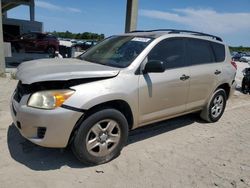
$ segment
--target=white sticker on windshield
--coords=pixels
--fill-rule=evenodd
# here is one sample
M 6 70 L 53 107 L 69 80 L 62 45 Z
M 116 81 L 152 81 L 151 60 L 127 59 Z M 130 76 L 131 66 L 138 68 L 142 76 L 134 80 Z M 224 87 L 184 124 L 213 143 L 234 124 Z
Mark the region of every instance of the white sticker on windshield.
M 145 43 L 151 40 L 151 38 L 146 38 L 136 37 L 131 40 L 133 41 L 142 42 L 146 42 Z

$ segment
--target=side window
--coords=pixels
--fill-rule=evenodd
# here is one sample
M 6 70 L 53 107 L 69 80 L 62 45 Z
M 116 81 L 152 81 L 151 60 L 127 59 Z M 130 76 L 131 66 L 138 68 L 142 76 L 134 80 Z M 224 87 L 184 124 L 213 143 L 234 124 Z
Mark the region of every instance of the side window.
M 37 35 L 37 39 L 41 40 L 45 38 L 45 35 L 39 34 Z
M 213 62 L 215 61 L 214 58 L 213 52 L 211 47 L 210 42 L 204 40 L 196 39 L 188 39 L 187 42 L 187 56 L 191 57 L 190 58 L 189 64 L 192 65 L 204 64 Z
M 185 66 L 184 55 L 184 43 L 183 39 L 179 38 L 176 38 L 172 39 L 166 39 L 158 43 L 151 51 L 148 55 L 148 61 L 151 60 L 157 60 L 161 61 L 165 63 L 167 69 L 174 68 L 182 67 Z
M 24 40 L 25 39 L 36 39 L 36 34 L 30 33 L 31 34 L 26 34 L 22 36 Z
M 55 40 L 56 38 L 56 37 L 51 35 L 48 35 L 44 36 L 44 39 L 47 40 Z
M 214 55 L 215 53 L 215 58 L 216 62 L 221 62 L 225 60 L 225 46 L 222 44 L 217 43 L 213 42 L 211 42 L 211 45 L 213 49 Z

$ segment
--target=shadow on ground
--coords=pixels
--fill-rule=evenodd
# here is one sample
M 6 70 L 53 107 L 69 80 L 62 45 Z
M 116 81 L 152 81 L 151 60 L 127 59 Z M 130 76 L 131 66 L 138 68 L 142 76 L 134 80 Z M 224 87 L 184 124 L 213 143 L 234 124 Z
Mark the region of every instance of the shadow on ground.
M 81 168 L 90 167 L 80 163 L 74 156 L 70 148 L 62 149 L 45 148 L 38 146 L 23 138 L 15 126 L 13 124 L 9 126 L 7 136 L 8 146 L 10 153 L 11 157 L 18 162 L 24 165 L 33 170 L 43 171 L 59 169 L 63 166 L 67 166 L 73 168 Z M 191 114 L 159 123 L 152 124 L 148 126 L 131 131 L 128 140 L 128 145 L 134 143 L 138 142 L 142 140 L 162 134 L 191 124 L 201 120 L 195 114 Z

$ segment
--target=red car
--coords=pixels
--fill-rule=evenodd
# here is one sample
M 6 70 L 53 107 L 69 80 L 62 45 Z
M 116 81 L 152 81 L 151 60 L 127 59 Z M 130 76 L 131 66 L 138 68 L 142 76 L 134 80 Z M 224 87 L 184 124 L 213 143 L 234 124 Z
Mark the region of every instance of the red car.
M 20 36 L 18 38 L 11 41 L 12 46 L 16 49 L 15 50 L 19 52 L 22 48 L 26 52 L 45 52 L 51 54 L 52 54 L 56 53 L 54 52 L 59 50 L 59 43 L 58 38 L 50 34 L 44 33 L 34 32 L 30 32 L 32 33 L 27 33 Z

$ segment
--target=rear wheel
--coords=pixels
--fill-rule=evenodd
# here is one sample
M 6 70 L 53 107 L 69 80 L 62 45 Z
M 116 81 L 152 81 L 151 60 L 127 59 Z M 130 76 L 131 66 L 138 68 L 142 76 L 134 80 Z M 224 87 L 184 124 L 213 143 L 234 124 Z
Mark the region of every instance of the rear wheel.
M 76 157 L 83 163 L 100 164 L 107 162 L 118 156 L 121 150 L 126 143 L 128 135 L 128 124 L 126 119 L 122 113 L 114 109 L 104 109 L 93 114 L 81 123 L 80 127 L 74 139 L 73 143 L 72 148 Z
M 55 53 L 55 48 L 53 46 L 49 46 L 47 50 L 47 53 L 50 55 L 54 55 Z
M 208 122 L 215 122 L 219 120 L 223 114 L 225 109 L 226 103 L 226 93 L 224 89 L 219 89 L 214 92 L 214 93 L 207 105 L 205 106 L 200 115 L 202 119 L 203 119 Z

